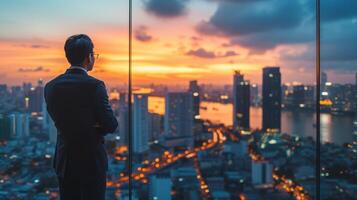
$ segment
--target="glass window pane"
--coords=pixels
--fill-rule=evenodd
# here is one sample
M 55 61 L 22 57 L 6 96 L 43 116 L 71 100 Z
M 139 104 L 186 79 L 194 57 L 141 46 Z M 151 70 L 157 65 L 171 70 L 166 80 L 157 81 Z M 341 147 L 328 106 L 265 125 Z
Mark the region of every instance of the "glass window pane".
M 0 6 L 0 145 L 0 199 L 59 199 L 58 181 L 52 165 L 57 135 L 57 130 L 52 119 L 47 112 L 45 102 L 43 98 L 45 85 L 58 75 L 63 74 L 70 65 L 65 58 L 64 45 L 67 38 L 72 35 L 82 33 L 87 34 L 92 40 L 94 44 L 94 56 L 95 62 L 94 69 L 88 74 L 105 82 L 110 104 L 114 111 L 116 117 L 121 121 L 127 117 L 119 101 L 119 91 L 127 94 L 128 82 L 128 2 L 111 0 L 97 1 L 72 1 L 68 0 L 58 1 L 15 1 L 1 1 Z M 127 187 L 127 182 L 120 183 L 121 176 L 125 176 L 127 159 L 126 142 L 127 132 L 122 122 L 114 134 L 108 134 L 105 138 L 105 148 L 107 152 L 109 168 L 107 172 L 107 199 L 114 199 L 125 191 Z M 90 97 L 87 101 L 83 101 L 83 111 L 89 110 L 84 106 L 93 101 Z M 72 101 L 76 101 L 76 95 L 60 98 Z M 87 137 L 81 139 L 84 143 L 76 143 L 80 148 L 91 135 L 89 132 Z M 76 119 L 74 123 L 81 123 L 81 119 Z M 96 160 L 101 165 L 106 161 Z M 78 152 L 70 152 L 74 154 Z
M 314 199 L 315 193 L 315 105 L 316 87 L 315 74 L 315 2 L 295 0 L 291 1 L 269 0 L 263 1 L 176 1 L 146 0 L 148 1 L 134 1 L 133 34 L 133 137 L 134 163 L 134 196 L 143 199 Z
M 355 37 L 357 33 L 357 2 L 353 1 L 321 1 L 321 88 L 320 93 L 321 123 L 321 138 L 322 142 L 321 147 L 321 199 L 355 199 L 356 190 L 356 167 L 357 159 L 356 155 L 357 149 L 357 91 L 356 87 L 357 81 L 357 70 L 356 66 L 357 62 L 357 38 Z

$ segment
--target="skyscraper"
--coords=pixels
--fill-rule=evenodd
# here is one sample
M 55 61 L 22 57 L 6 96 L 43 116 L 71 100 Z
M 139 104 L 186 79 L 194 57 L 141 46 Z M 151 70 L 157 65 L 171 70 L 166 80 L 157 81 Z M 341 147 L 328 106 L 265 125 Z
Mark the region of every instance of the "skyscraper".
M 321 88 L 320 87 L 321 92 L 320 90 L 320 96 L 322 93 L 326 93 L 327 91 L 326 82 L 327 84 L 328 78 L 328 77 L 326 73 L 325 72 L 321 72 L 320 86 Z
M 21 113 L 15 112 L 16 113 L 9 114 L 10 126 L 10 134 L 12 138 L 21 138 L 29 136 L 29 132 L 30 128 L 29 123 L 29 114 L 25 113 Z
M 256 161 L 252 160 L 251 170 L 252 184 L 257 185 L 268 184 L 272 184 L 273 182 L 272 171 L 273 173 L 273 165 L 266 161 Z
M 153 175 L 150 177 L 149 192 L 149 198 L 147 199 L 154 199 L 161 200 L 159 199 L 166 200 L 171 200 L 171 191 L 172 183 L 170 177 L 171 176 L 159 175 Z
M 128 127 L 129 121 L 128 115 L 129 115 L 128 103 L 127 99 L 128 95 L 125 93 L 120 93 L 119 104 L 119 128 L 120 144 L 128 144 L 128 137 L 129 131 Z
M 0 114 L 0 140 L 6 140 L 10 139 L 11 130 L 10 129 L 10 121 L 7 115 L 3 114 Z
M 325 85 L 328 80 L 327 74 L 325 72 L 321 72 L 321 83 L 320 81 L 321 85 L 321 86 L 325 86 Z
M 281 75 L 279 67 L 264 67 L 263 70 L 263 126 L 263 130 L 270 132 L 277 132 L 281 130 Z
M 236 71 L 233 77 L 233 122 L 234 128 L 249 129 L 250 124 L 249 117 L 250 111 L 249 113 L 250 103 L 250 85 L 249 81 L 244 80 L 244 75 L 239 72 L 241 71 Z
M 149 128 L 149 122 L 148 101 L 148 95 L 146 94 L 134 94 L 133 115 L 133 149 L 134 153 L 142 153 L 148 150 Z
M 305 91 L 306 86 L 302 85 L 294 85 L 293 88 L 293 92 L 292 97 L 293 97 L 292 101 L 293 101 L 292 103 L 295 108 L 301 108 L 305 107 L 305 95 L 306 89 Z
M 39 79 L 38 84 L 35 88 L 31 88 L 28 95 L 29 99 L 29 111 L 32 112 L 42 112 L 44 97 L 44 90 L 43 81 Z
M 192 80 L 194 81 L 190 81 L 189 86 L 189 92 L 191 93 L 193 100 L 193 115 L 194 119 L 199 119 L 200 117 L 200 90 L 198 85 L 197 80 Z
M 165 103 L 164 129 L 166 137 L 172 139 L 176 140 L 175 145 L 172 146 L 193 146 L 193 119 L 192 117 L 193 113 L 192 106 L 193 102 L 191 94 L 188 92 L 170 92 L 166 94 Z

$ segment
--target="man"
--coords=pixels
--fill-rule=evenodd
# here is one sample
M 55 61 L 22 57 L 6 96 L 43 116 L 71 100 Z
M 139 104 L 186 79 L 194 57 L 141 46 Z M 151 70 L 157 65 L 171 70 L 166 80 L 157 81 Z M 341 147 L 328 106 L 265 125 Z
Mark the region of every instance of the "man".
M 69 37 L 65 43 L 64 48 L 67 60 L 71 65 L 65 72 L 52 80 L 45 86 L 45 100 L 47 104 L 47 109 L 49 114 L 53 120 L 58 131 L 57 141 L 54 159 L 54 165 L 55 171 L 58 177 L 60 194 L 61 200 L 101 200 L 105 198 L 107 162 L 107 157 L 104 145 L 104 134 L 115 132 L 118 124 L 108 101 L 108 97 L 105 86 L 103 82 L 87 74 L 87 72 L 92 70 L 95 60 L 95 55 L 93 51 L 94 46 L 91 40 L 87 35 L 81 34 Z

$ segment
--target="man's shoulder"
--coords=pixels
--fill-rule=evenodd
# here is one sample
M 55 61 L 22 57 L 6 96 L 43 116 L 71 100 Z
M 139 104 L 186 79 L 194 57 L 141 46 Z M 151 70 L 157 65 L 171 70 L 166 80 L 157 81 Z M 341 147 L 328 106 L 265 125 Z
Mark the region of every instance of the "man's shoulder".
M 103 81 L 92 76 L 88 75 L 87 78 L 94 83 L 100 85 L 98 84 L 103 84 L 104 82 Z
M 70 75 L 63 73 L 65 74 L 61 74 L 51 80 L 46 84 L 45 88 L 48 88 L 55 85 L 62 84 L 68 82 L 73 82 L 73 78 L 70 77 Z M 104 84 L 104 82 L 103 81 L 96 78 L 92 76 L 88 75 L 87 76 L 83 76 L 80 78 L 77 77 L 75 82 L 87 83 L 88 84 L 95 86 Z

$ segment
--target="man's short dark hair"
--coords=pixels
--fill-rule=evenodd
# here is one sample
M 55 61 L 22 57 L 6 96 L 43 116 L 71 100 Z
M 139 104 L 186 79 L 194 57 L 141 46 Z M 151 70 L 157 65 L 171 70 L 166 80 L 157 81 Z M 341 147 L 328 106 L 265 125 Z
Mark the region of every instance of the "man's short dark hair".
M 72 65 L 81 65 L 86 57 L 88 57 L 90 53 L 93 53 L 93 50 L 94 46 L 90 37 L 84 34 L 77 34 L 79 35 L 75 35 L 71 36 L 66 40 L 64 48 L 67 60 Z

